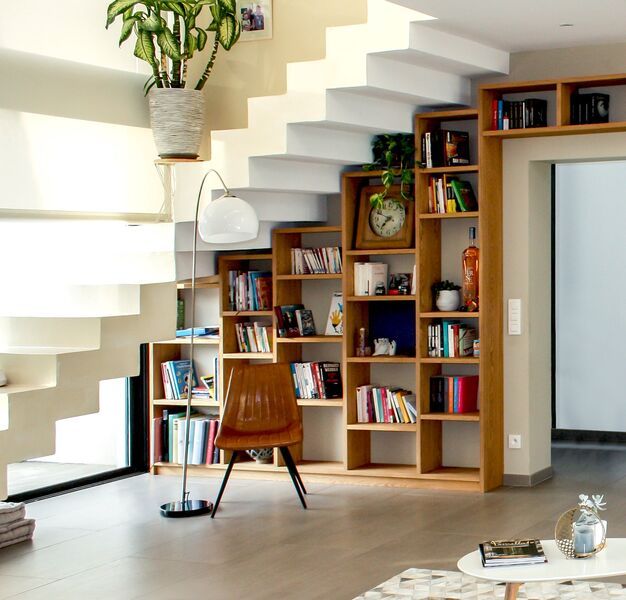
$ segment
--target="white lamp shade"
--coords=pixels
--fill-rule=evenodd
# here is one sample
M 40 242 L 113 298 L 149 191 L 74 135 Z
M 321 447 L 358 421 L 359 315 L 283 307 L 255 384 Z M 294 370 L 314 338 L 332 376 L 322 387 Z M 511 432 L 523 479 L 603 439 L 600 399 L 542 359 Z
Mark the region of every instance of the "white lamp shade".
M 236 196 L 225 195 L 208 203 L 199 216 L 198 231 L 202 240 L 208 243 L 218 244 L 242 242 L 253 240 L 258 236 L 259 222 L 255 211 L 250 204 Z

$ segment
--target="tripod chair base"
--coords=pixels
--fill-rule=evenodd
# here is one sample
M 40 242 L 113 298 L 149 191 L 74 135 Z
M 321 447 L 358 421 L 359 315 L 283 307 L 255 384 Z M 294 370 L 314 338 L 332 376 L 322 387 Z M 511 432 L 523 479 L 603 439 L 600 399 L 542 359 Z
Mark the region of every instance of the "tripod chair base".
M 307 507 L 303 494 L 307 493 L 292 457 L 288 447 L 279 447 L 280 451 L 286 464 L 289 473 L 302 505 L 305 510 Z M 211 514 L 212 519 L 216 513 L 234 465 L 241 451 L 233 451 L 223 479 Z

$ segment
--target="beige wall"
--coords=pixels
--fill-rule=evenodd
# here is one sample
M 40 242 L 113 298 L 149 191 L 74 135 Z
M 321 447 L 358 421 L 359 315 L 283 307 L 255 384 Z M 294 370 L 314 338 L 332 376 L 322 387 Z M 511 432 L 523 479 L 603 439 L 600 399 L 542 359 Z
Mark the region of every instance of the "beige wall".
M 214 70 L 205 88 L 208 130 L 242 128 L 247 126 L 247 98 L 252 97 L 279 94 L 286 92 L 286 64 L 292 62 L 322 59 L 325 55 L 325 32 L 327 27 L 363 23 L 367 19 L 366 0 L 345 0 L 341 2 L 334 0 L 273 0 L 273 36 L 272 40 L 238 42 L 229 53 L 220 50 Z M 190 73 L 192 82 L 204 66 L 204 58 L 195 61 Z

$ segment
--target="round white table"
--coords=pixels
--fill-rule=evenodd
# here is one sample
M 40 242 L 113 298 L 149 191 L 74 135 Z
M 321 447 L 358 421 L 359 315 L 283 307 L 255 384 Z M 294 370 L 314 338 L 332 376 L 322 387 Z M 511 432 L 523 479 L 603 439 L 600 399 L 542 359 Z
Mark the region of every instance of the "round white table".
M 467 575 L 486 580 L 506 583 L 505 600 L 515 600 L 520 586 L 527 582 L 560 581 L 567 581 L 575 579 L 594 579 L 617 576 L 626 574 L 626 538 L 609 538 L 605 548 L 595 556 L 585 559 L 568 559 L 558 549 L 554 540 L 541 540 L 543 549 L 548 562 L 543 564 L 493 567 L 485 568 L 482 564 L 479 549 L 466 555 L 458 561 L 457 565 L 459 570 Z

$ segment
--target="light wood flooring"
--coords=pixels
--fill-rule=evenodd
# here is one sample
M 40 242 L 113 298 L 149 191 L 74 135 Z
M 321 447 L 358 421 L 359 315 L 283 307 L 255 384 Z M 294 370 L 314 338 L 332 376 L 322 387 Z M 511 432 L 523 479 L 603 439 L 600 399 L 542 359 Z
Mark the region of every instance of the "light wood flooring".
M 130 599 L 291 600 L 348 600 L 409 567 L 454 569 L 458 557 L 474 549 L 481 539 L 514 536 L 551 537 L 558 514 L 576 502 L 578 492 L 607 494 L 609 536 L 626 536 L 626 452 L 618 450 L 584 451 L 562 448 L 555 452 L 555 478 L 535 488 L 505 488 L 489 494 L 446 493 L 374 487 L 309 485 L 309 511 L 302 510 L 290 482 L 231 480 L 215 521 L 207 517 L 171 521 L 158 516 L 159 503 L 178 498 L 179 479 L 144 475 L 29 504 L 28 515 L 38 520 L 35 541 L 0 551 L 0 598 L 55 600 Z M 190 487 L 193 497 L 214 499 L 219 480 L 192 480 Z

